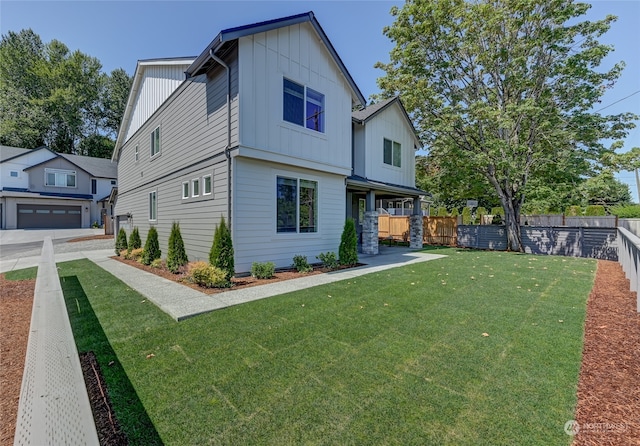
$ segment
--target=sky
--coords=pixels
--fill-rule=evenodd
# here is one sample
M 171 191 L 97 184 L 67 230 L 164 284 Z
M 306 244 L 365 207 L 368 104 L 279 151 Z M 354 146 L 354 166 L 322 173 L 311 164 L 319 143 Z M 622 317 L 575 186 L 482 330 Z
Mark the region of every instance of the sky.
M 383 34 L 383 28 L 392 24 L 393 18 L 389 13 L 392 6 L 402 6 L 403 1 L 352 0 L 291 1 L 214 1 L 210 0 L 190 1 L 94 1 L 90 0 L 62 1 L 0 0 L 0 33 L 4 36 L 7 32 L 30 28 L 46 42 L 56 39 L 67 45 L 71 50 L 79 50 L 100 60 L 106 73 L 121 67 L 132 76 L 137 60 L 199 55 L 221 30 L 309 11 L 313 12 L 366 99 L 379 91 L 375 80 L 384 73 L 372 66 L 377 62 L 388 62 L 393 43 Z M 609 68 L 616 62 L 623 60 L 627 65 L 617 83 L 607 91 L 601 103 L 594 109 L 610 114 L 630 112 L 640 115 L 640 0 L 591 0 L 592 7 L 584 19 L 597 20 L 611 14 L 618 16 L 610 31 L 599 39 L 604 43 L 613 45 L 615 50 L 603 63 L 602 68 Z M 616 177 L 629 185 L 633 200 L 638 203 L 638 189 L 633 172 L 621 172 Z M 630 131 L 621 152 L 640 145 L 640 127 Z

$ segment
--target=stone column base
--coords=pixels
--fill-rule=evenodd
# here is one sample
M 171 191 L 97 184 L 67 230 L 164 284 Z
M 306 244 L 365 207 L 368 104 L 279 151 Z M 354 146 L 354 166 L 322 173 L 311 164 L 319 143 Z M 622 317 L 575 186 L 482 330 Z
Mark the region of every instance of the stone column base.
M 423 217 L 420 215 L 410 215 L 410 230 L 409 228 L 410 235 L 410 248 L 415 249 L 421 249 L 423 246 Z
M 379 251 L 378 244 L 378 215 L 377 211 L 366 211 L 364 214 L 362 237 L 362 254 L 377 255 Z

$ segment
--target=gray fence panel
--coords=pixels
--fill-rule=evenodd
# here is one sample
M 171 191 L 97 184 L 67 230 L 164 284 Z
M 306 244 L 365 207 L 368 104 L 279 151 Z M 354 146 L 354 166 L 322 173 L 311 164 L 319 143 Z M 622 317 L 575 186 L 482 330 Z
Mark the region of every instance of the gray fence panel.
M 566 216 L 564 225 L 572 227 L 587 227 L 591 228 L 595 227 L 602 228 L 616 228 L 617 222 L 617 216 L 596 216 L 592 217 L 582 216 L 570 217 L 572 216 Z
M 483 249 L 498 250 L 503 251 L 507 249 L 507 240 L 505 226 L 484 225 L 482 226 L 478 226 L 478 248 Z
M 618 255 L 617 228 L 581 228 L 583 232 L 583 248 L 582 257 L 594 258 L 608 260 L 618 261 Z
M 638 237 L 640 237 L 640 218 L 626 218 L 624 219 L 619 219 L 618 226 L 622 227 L 626 229 L 633 234 Z
M 473 225 L 457 225 L 457 245 L 464 247 L 478 247 L 478 228 L 481 226 Z

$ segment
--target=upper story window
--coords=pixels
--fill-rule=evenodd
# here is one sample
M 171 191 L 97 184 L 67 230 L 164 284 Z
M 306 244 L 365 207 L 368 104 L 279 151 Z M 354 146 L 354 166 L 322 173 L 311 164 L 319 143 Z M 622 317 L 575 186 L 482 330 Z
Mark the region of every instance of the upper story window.
M 19 176 L 19 172 L 17 171 L 10 171 L 10 177 L 18 178 Z
M 158 154 L 160 153 L 160 127 L 157 127 L 151 134 L 151 145 L 150 156 L 153 157 Z
M 401 167 L 401 144 L 397 142 L 389 140 L 384 137 L 383 148 L 383 163 L 397 167 Z
M 91 194 L 93 195 L 97 194 L 97 179 L 93 178 L 91 180 Z
M 200 194 L 200 182 L 199 178 L 197 178 L 192 180 L 192 196 L 194 197 L 198 197 Z
M 324 132 L 324 125 L 325 119 L 324 114 L 325 110 L 324 95 L 316 91 L 292 81 L 285 79 L 283 81 L 283 120 L 320 132 Z
M 63 170 L 53 169 L 45 169 L 45 186 L 60 187 L 76 187 L 76 172 L 74 171 Z
M 135 162 L 138 162 L 139 160 L 139 152 L 138 145 L 136 145 L 135 148 L 134 157 L 135 155 Z
M 212 177 L 211 175 L 207 175 L 203 177 L 203 195 L 210 195 L 212 192 Z
M 185 199 L 189 198 L 189 182 L 187 181 L 182 183 L 182 198 Z

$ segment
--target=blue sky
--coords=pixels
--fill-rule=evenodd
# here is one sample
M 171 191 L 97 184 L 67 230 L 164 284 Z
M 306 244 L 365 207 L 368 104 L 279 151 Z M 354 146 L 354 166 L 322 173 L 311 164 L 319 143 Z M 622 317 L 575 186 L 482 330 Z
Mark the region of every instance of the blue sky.
M 46 43 L 56 38 L 73 50 L 77 49 L 99 59 L 107 72 L 120 67 L 133 74 L 137 60 L 164 57 L 197 56 L 222 29 L 238 26 L 313 10 L 317 18 L 365 97 L 379 92 L 375 80 L 383 73 L 372 66 L 378 61 L 387 62 L 392 43 L 382 34 L 383 27 L 393 22 L 388 10 L 394 5 L 402 6 L 403 1 L 270 1 L 60 1 L 0 0 L 0 30 L 2 34 L 31 27 Z M 607 92 L 600 106 L 607 113 L 633 112 L 640 114 L 640 0 L 602 0 L 591 2 L 593 6 L 586 18 L 596 20 L 610 14 L 618 16 L 618 20 L 601 41 L 615 46 L 615 52 L 605 61 L 604 68 L 620 60 L 626 61 L 626 69 L 617 84 Z M 635 201 L 639 200 L 633 172 L 621 172 L 617 177 L 629 185 Z M 640 128 L 633 129 L 626 140 L 624 150 L 640 146 Z

